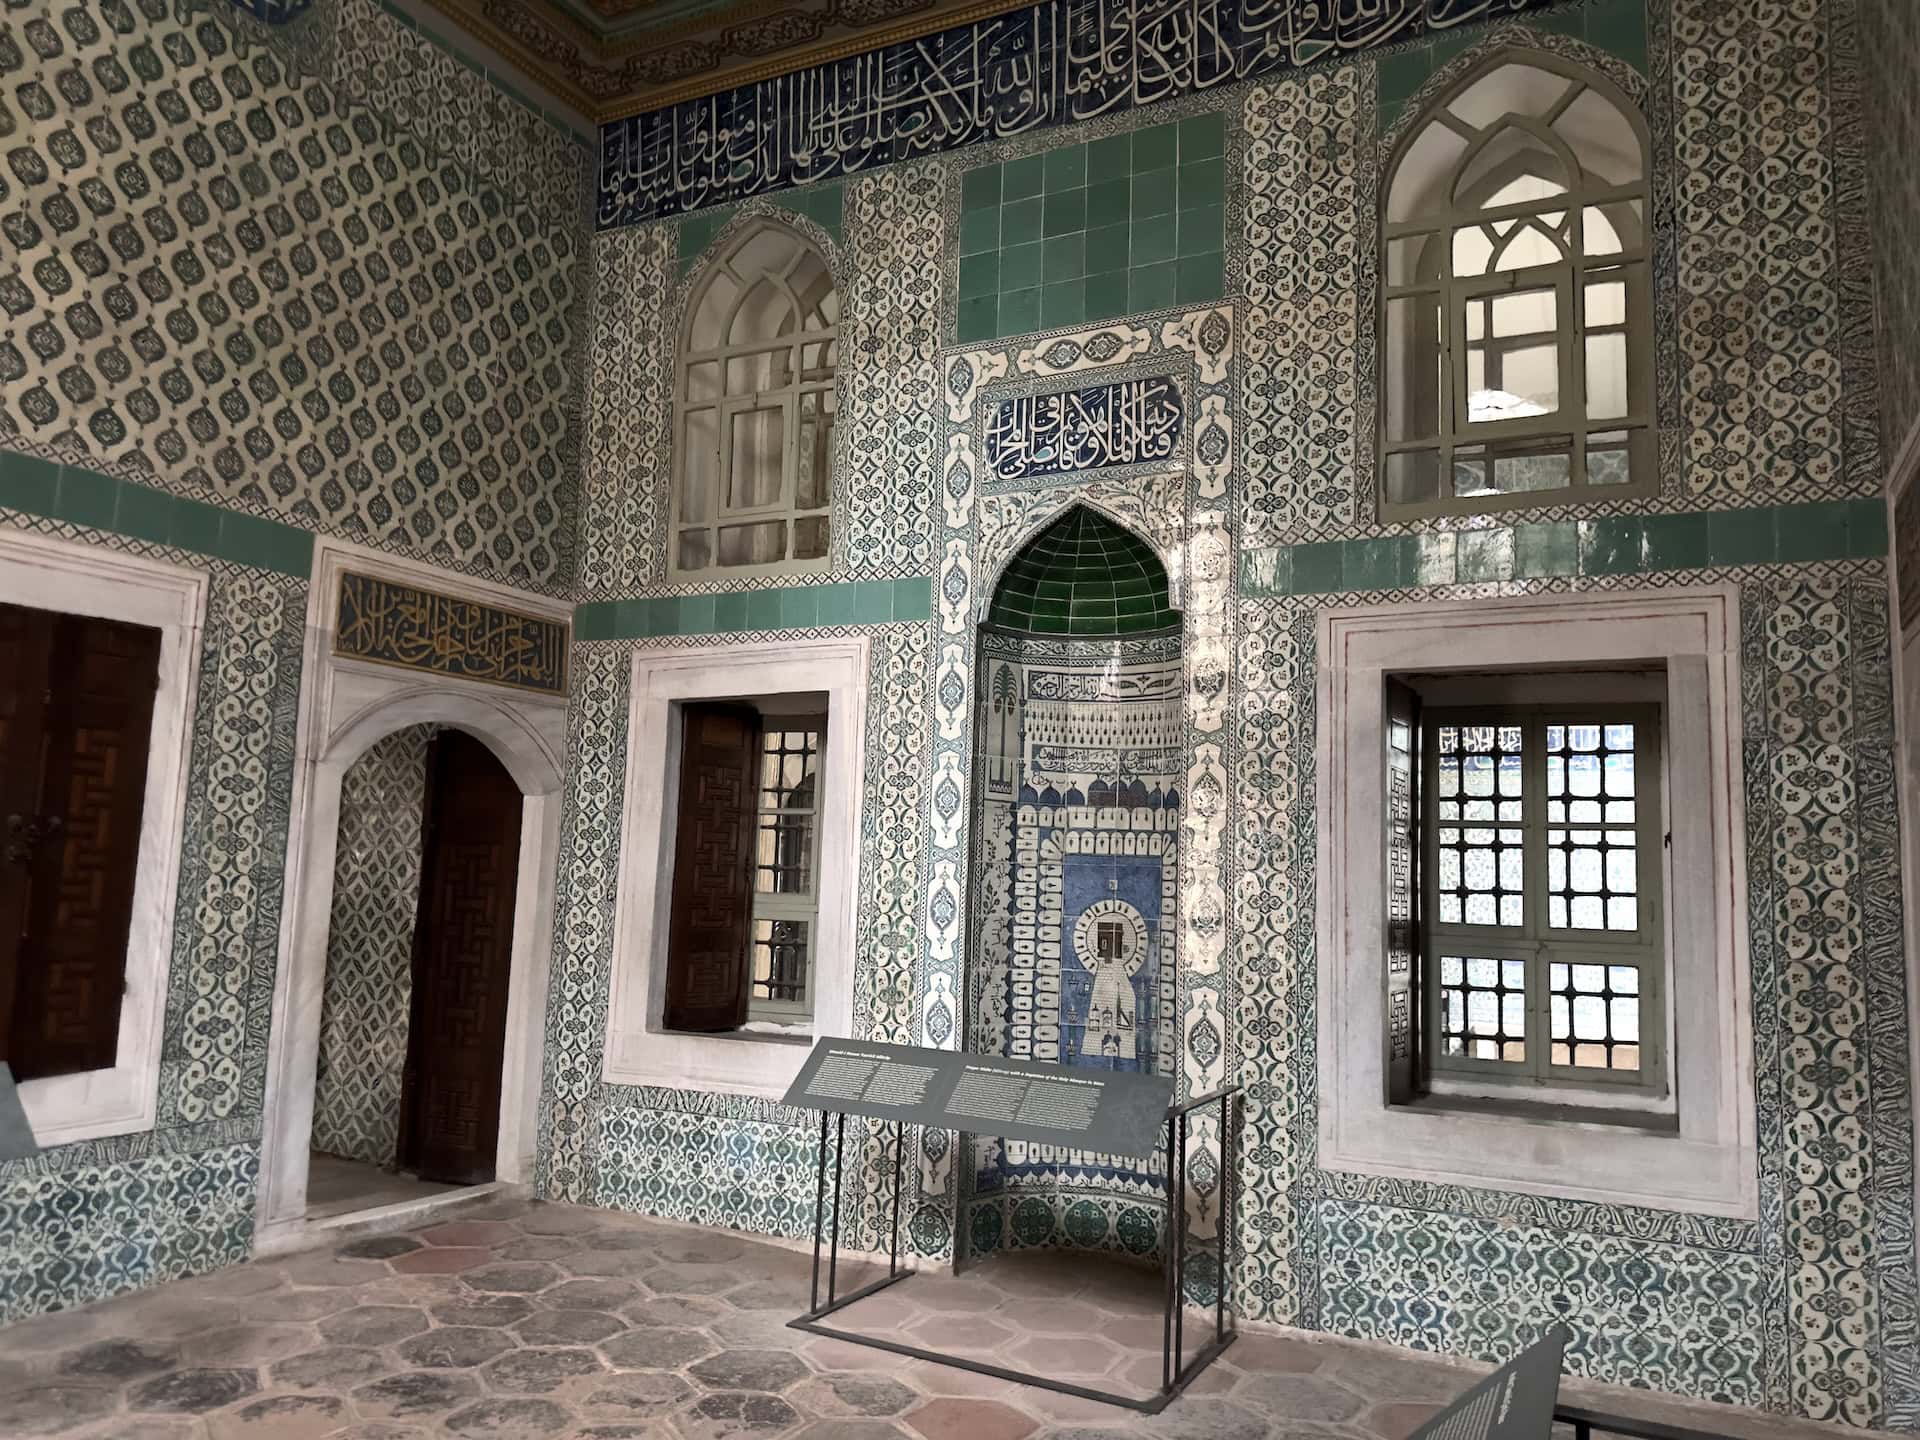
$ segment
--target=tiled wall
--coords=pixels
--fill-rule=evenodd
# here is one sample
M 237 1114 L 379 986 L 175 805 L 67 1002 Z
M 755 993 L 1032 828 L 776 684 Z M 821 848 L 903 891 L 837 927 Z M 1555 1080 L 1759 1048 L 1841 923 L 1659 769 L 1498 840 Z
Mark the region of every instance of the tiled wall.
M 531 204 L 475 166 L 532 171 L 472 108 L 485 84 L 365 0 L 340 0 L 337 18 L 340 44 L 320 46 L 355 78 L 345 93 L 294 68 L 315 61 L 311 36 L 293 53 L 236 36 L 242 17 L 142 0 L 136 7 L 36 4 L 7 10 L 0 84 L 20 107 L 0 277 L 0 448 L 107 472 L 197 500 L 531 584 L 563 583 L 570 563 L 579 154 L 576 146 L 543 158 L 546 174 L 573 176 L 572 197 L 544 188 Z M 377 91 L 386 109 L 355 102 Z
M 420 886 L 429 727 L 415 726 L 377 741 L 343 775 L 311 1141 L 314 1150 L 376 1165 L 391 1165 L 396 1158 L 402 1078 L 409 1035 L 412 948 Z
M 164 540 L 143 533 L 138 518 L 118 532 L 114 515 L 87 521 L 9 507 L 0 488 L 0 525 L 203 569 L 212 577 L 188 764 L 184 846 L 163 1033 L 157 1122 L 149 1132 L 59 1146 L 32 1158 L 0 1164 L 0 1321 L 13 1320 L 243 1260 L 251 1249 L 271 1003 L 279 939 L 307 584 L 305 564 L 289 575 L 271 545 L 247 559 L 225 558 L 222 525 Z
M 1062 144 L 1047 151 L 963 170 L 957 337 L 963 344 L 1219 299 L 1224 285 L 1224 116 L 1212 112 L 1082 144 Z
M 367 0 L 252 7 L 273 26 L 222 6 L 96 3 L 14 5 L 0 15 L 0 126 L 9 158 L 0 238 L 0 525 L 206 570 L 212 582 L 191 734 L 184 856 L 170 966 L 156 1126 L 146 1132 L 67 1145 L 0 1167 L 0 1321 L 27 1316 L 244 1259 L 252 1244 L 270 1012 L 279 939 L 303 633 L 315 531 L 346 536 L 474 572 L 555 590 L 569 580 L 578 247 L 585 152 Z
M 1189 810 L 1182 836 L 1180 990 L 1183 1087 L 1240 1079 L 1250 1094 L 1236 1281 L 1250 1315 L 1493 1357 L 1556 1317 L 1575 1327 L 1570 1363 L 1579 1373 L 1859 1424 L 1920 1425 L 1905 971 L 1899 924 L 1879 432 L 1861 106 L 1854 6 L 1595 0 L 1499 27 L 1473 26 L 1128 114 L 846 177 L 843 231 L 821 237 L 863 328 L 846 349 L 839 484 L 860 515 L 831 580 L 867 578 L 864 565 L 931 580 L 932 619 L 891 622 L 887 711 L 868 739 L 892 770 L 869 780 L 868 803 L 887 807 L 860 878 L 889 942 L 858 978 L 861 1022 L 878 1038 L 961 1044 L 976 622 L 1008 556 L 1070 502 L 1096 505 L 1181 562 Z M 1321 605 L 1691 584 L 1739 585 L 1761 1214 L 1739 1221 L 1320 1171 L 1316 1164 L 1314 630 Z M 1645 499 L 1383 527 L 1374 516 L 1376 203 L 1384 156 L 1438 93 L 1506 44 L 1533 45 L 1602 71 L 1643 108 L 1654 139 L 1660 489 Z M 564 988 L 548 1057 L 554 1191 L 795 1234 L 806 1225 L 806 1121 L 773 1105 L 599 1085 L 597 1053 L 613 951 L 604 908 L 615 861 L 627 646 L 705 643 L 712 592 L 780 591 L 757 623 L 771 625 L 791 587 L 744 580 L 674 588 L 654 561 L 672 458 L 659 435 L 689 245 L 715 233 L 679 220 L 602 234 L 593 383 L 607 410 L 589 429 L 589 505 L 619 520 L 596 575 L 597 631 L 583 625 L 563 909 Z M 1176 472 L 1148 466 L 1004 482 L 981 465 L 980 418 L 1004 398 L 1177 370 L 1192 448 Z M 1139 225 L 1166 212 L 1135 209 L 1137 135 L 1171 133 L 1177 267 L 1182 136 L 1223 115 L 1218 305 L 1136 300 Z M 1044 296 L 1050 176 L 1062 236 L 1121 225 L 1116 198 L 1091 199 L 1126 164 L 1126 310 L 1050 326 Z M 915 1160 L 914 1240 L 927 1255 L 949 1255 L 965 1189 L 947 1136 L 927 1135 Z M 1191 1213 L 1202 1236 L 1217 1219 L 1216 1151 L 1203 1135 Z M 731 1186 L 712 1161 L 725 1152 L 756 1156 Z M 1816 862 L 1799 836 L 1817 829 L 1838 860 Z
M 1890 462 L 1914 426 L 1920 423 L 1920 249 L 1912 241 L 1920 231 L 1920 86 L 1914 83 L 1920 68 L 1920 9 L 1905 0 L 1859 0 L 1863 23 L 1860 41 L 1871 107 L 1871 174 L 1876 236 L 1875 257 L 1880 310 L 1877 329 L 1881 362 L 1881 408 L 1884 441 Z

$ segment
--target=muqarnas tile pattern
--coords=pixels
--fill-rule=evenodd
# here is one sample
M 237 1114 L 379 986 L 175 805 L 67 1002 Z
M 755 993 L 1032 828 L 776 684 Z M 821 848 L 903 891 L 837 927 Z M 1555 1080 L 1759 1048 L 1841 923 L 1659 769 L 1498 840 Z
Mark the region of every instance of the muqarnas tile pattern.
M 568 568 L 576 235 L 326 86 L 292 71 L 268 44 L 238 45 L 231 10 L 196 13 L 153 0 L 92 10 L 36 2 L 18 24 L 36 43 L 0 48 L 0 85 L 17 94 L 29 124 L 12 150 L 13 193 L 3 230 L 12 265 L 0 277 L 0 445 L 99 469 L 134 470 L 158 487 L 268 517 L 532 584 L 556 582 Z M 55 85 L 35 77 L 34 66 L 64 77 Z
M 420 890 L 429 727 L 415 725 L 377 741 L 342 776 L 333 897 L 329 926 L 311 1140 L 314 1150 L 379 1166 L 392 1166 L 397 1154 L 402 1080 L 409 1038 L 412 949 Z
M 968 170 L 962 177 L 957 339 L 964 344 L 1215 300 L 1224 289 L 1225 115 L 1214 112 Z

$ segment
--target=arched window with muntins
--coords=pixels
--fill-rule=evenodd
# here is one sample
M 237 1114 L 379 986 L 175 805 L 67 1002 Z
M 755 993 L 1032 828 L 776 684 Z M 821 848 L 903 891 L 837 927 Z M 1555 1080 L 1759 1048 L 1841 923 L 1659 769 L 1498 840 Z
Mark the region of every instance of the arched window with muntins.
M 767 222 L 743 233 L 713 262 L 691 299 L 678 372 L 677 481 L 674 493 L 671 568 L 676 573 L 821 568 L 828 557 L 832 495 L 832 443 L 840 308 L 831 274 L 819 251 L 786 227 Z
M 1414 126 L 1387 171 L 1382 234 L 1381 514 L 1399 519 L 1649 493 L 1657 488 L 1653 440 L 1652 314 L 1648 269 L 1648 144 L 1645 123 L 1626 96 L 1603 77 L 1550 55 L 1507 50 L 1468 76 Z

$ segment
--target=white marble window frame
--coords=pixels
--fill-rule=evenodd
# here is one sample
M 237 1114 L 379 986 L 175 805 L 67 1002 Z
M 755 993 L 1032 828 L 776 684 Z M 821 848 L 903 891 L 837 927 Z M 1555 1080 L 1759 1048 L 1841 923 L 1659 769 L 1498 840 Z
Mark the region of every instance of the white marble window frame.
M 605 1067 L 606 1083 L 714 1091 L 778 1099 L 796 1077 L 814 1038 L 851 1036 L 863 782 L 865 722 L 870 642 L 863 637 L 787 640 L 777 645 L 721 644 L 635 654 L 632 665 L 625 786 Z M 805 1034 L 782 1035 L 751 1031 L 706 1035 L 668 1030 L 663 1023 L 675 825 L 671 798 L 678 795 L 681 703 L 803 693 L 826 694 L 829 714 L 823 773 L 842 778 L 827 785 L 819 818 L 819 919 L 815 943 L 813 1016 Z
M 0 602 L 153 627 L 161 631 L 158 684 L 149 735 L 149 749 L 115 1063 L 106 1069 L 21 1081 L 17 1091 L 36 1140 L 41 1148 L 151 1130 L 156 1122 L 160 1064 L 184 831 L 192 725 L 210 580 L 205 571 L 29 533 L 0 534 Z
M 1325 1169 L 1741 1218 L 1758 1216 L 1740 738 L 1737 587 L 1706 586 L 1649 593 L 1449 600 L 1325 610 L 1319 615 L 1318 870 L 1320 1164 Z M 1384 684 L 1389 675 L 1438 669 L 1605 666 L 1635 661 L 1663 661 L 1668 675 L 1667 728 L 1671 845 L 1667 883 L 1673 1014 L 1684 1017 L 1671 1058 L 1678 1132 L 1667 1133 L 1551 1116 L 1494 1115 L 1390 1104 L 1387 1080 Z

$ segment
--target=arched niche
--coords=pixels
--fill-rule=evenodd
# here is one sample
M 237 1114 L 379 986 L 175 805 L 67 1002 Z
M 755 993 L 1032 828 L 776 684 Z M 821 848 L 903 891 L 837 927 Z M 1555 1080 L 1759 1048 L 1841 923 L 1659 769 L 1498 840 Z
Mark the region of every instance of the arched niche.
M 1176 1074 L 1179 1027 L 1176 978 L 1179 821 L 1186 772 L 1181 615 L 1174 607 L 1166 569 L 1148 541 L 1099 510 L 1076 503 L 1046 523 L 1009 557 L 985 606 L 978 638 L 972 832 L 975 846 L 967 958 L 968 1048 L 980 1053 L 1073 1066 Z M 1042 1231 L 1056 1243 L 1150 1254 L 1166 1203 L 1158 1168 L 981 1137 L 975 1147 L 963 1248 L 970 1259 L 1032 1244 Z

